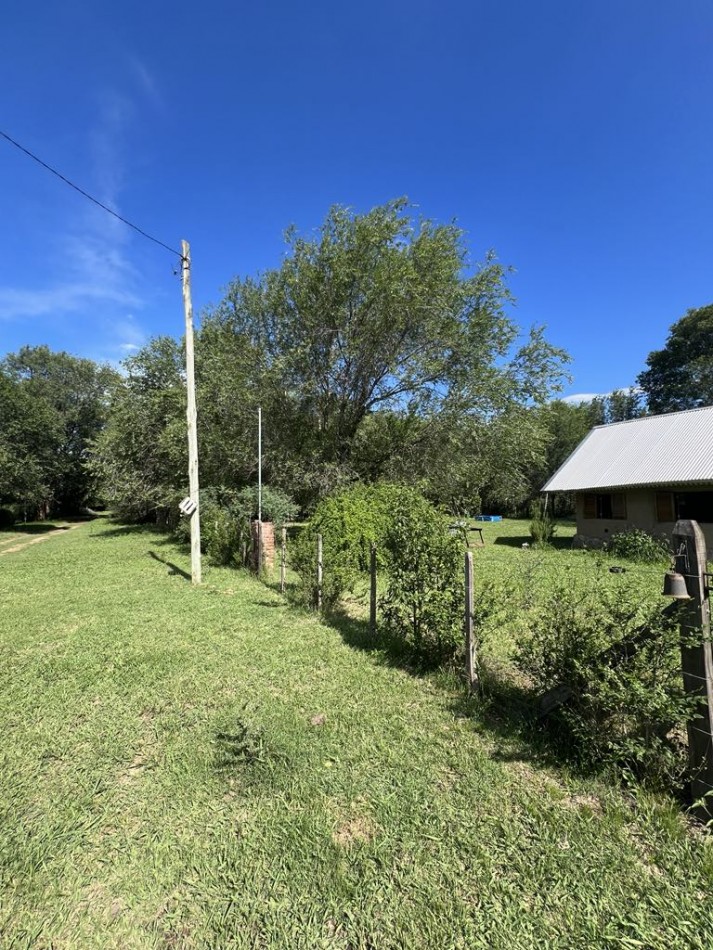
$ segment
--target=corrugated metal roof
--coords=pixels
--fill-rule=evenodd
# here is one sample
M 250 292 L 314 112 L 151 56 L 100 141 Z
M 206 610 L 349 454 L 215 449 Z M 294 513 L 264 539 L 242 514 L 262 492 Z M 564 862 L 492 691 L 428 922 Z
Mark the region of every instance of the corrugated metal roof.
M 544 486 L 542 491 L 574 491 L 690 483 L 697 484 L 713 482 L 713 406 L 620 422 L 594 428 Z

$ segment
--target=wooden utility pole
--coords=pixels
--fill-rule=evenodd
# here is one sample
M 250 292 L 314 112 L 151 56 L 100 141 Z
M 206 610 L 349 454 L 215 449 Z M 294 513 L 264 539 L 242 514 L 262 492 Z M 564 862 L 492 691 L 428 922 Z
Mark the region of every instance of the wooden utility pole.
M 263 569 L 263 543 L 262 520 L 262 412 L 261 407 L 258 407 L 258 573 Z
M 476 691 L 479 687 L 476 660 L 474 633 L 473 602 L 473 554 L 469 550 L 465 555 L 464 565 L 465 595 L 464 628 L 466 663 L 466 674 L 469 690 Z
M 280 580 L 280 589 L 282 594 L 285 594 L 286 582 L 286 563 L 287 541 L 287 529 L 283 526 L 281 530 L 281 557 Z
M 193 315 L 190 276 L 191 263 L 189 242 L 182 240 L 182 282 L 185 319 L 187 407 L 188 452 L 189 456 L 189 494 L 196 507 L 190 518 L 191 536 L 191 565 L 192 583 L 196 585 L 201 583 L 201 555 L 198 456 L 197 429 L 197 416 L 195 391 Z
M 676 571 L 684 576 L 690 600 L 681 602 L 681 647 L 683 680 L 686 693 L 700 698 L 695 712 L 687 723 L 691 788 L 693 803 L 705 799 L 706 805 L 694 809 L 699 818 L 707 821 L 713 814 L 713 656 L 710 639 L 711 621 L 706 570 L 707 558 L 705 537 L 697 521 L 681 520 L 676 523 L 673 535 Z
M 317 540 L 317 578 L 316 601 L 316 606 L 318 611 L 321 611 L 322 607 L 322 595 L 323 573 L 323 542 L 322 535 L 318 533 Z
M 369 628 L 371 636 L 374 637 L 376 633 L 377 611 L 377 555 L 376 546 L 372 544 L 370 550 L 370 615 Z

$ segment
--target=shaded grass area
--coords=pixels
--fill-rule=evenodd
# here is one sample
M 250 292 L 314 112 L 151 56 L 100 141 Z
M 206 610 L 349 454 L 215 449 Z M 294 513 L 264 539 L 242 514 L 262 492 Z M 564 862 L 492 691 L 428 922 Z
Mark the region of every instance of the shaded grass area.
M 189 556 L 152 531 L 95 523 L 4 558 L 0 571 L 0 941 L 3 947 L 432 948 L 708 947 L 713 911 L 708 897 L 713 871 L 709 842 L 691 831 L 672 802 L 643 795 L 635 799 L 604 783 L 584 780 L 547 765 L 514 732 L 498 728 L 446 673 L 420 674 L 370 638 L 364 622 L 344 614 L 331 626 L 289 608 L 276 593 L 240 571 L 209 569 L 202 589 L 188 584 Z M 477 553 L 497 558 L 495 544 Z
M 52 531 L 69 528 L 69 523 L 62 520 L 59 521 L 20 522 L 16 523 L 9 527 L 0 529 L 0 542 L 9 536 L 38 535 L 45 534 Z M 72 523 L 76 523 L 77 519 L 72 519 Z

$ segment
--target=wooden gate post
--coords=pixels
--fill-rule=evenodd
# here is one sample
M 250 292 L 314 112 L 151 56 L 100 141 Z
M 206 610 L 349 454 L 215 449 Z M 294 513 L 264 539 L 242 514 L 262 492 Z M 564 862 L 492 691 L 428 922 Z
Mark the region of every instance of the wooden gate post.
M 280 562 L 281 566 L 280 573 L 280 588 L 281 594 L 285 594 L 286 574 L 286 557 L 287 535 L 287 529 L 282 526 L 281 533 L 281 558 Z
M 477 670 L 473 623 L 473 554 L 468 550 L 465 554 L 465 605 L 464 622 L 466 665 L 466 673 L 469 690 L 473 692 L 479 690 L 479 684 Z
M 369 628 L 371 636 L 374 637 L 376 633 L 377 603 L 377 561 L 376 546 L 372 543 L 370 551 L 370 615 Z
M 705 537 L 697 521 L 678 520 L 673 533 L 676 571 L 684 576 L 691 600 L 681 602 L 681 644 L 683 680 L 686 693 L 700 698 L 696 712 L 687 723 L 692 798 L 695 803 L 713 791 L 713 656 L 710 639 L 711 620 L 706 572 L 707 558 Z M 713 796 L 705 799 L 707 806 L 699 806 L 693 810 L 698 817 L 707 820 L 713 813 Z
M 318 533 L 317 540 L 317 579 L 316 602 L 317 611 L 321 611 L 322 607 L 322 594 L 323 572 L 323 550 L 322 535 Z

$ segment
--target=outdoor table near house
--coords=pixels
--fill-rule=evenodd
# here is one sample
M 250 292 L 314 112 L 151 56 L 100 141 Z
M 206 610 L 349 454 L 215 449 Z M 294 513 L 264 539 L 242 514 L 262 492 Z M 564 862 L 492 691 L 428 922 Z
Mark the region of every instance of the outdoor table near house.
M 477 534 L 479 537 L 479 542 L 481 546 L 485 545 L 482 528 L 476 525 L 470 525 L 464 521 L 460 521 L 449 524 L 449 529 L 452 533 L 459 532 L 463 535 L 467 547 L 470 547 L 470 534 Z

